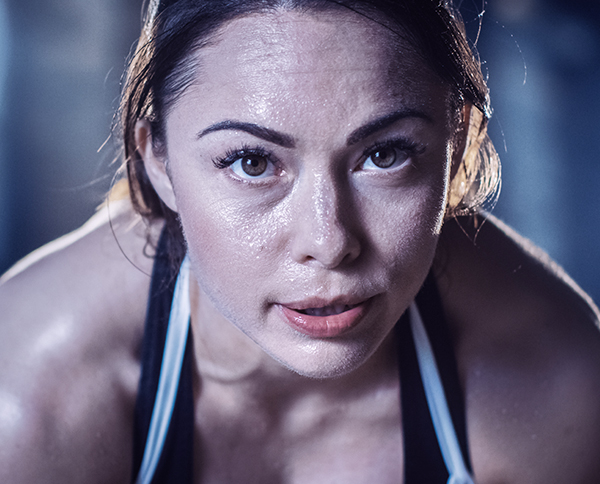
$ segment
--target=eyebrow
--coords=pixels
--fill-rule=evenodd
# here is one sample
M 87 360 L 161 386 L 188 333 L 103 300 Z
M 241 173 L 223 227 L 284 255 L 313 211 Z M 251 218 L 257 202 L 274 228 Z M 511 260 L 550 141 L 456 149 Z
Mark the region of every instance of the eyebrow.
M 211 125 L 199 133 L 197 137 L 198 139 L 210 133 L 222 130 L 234 130 L 246 132 L 254 136 L 286 148 L 291 148 L 295 147 L 295 141 L 293 137 L 289 135 L 252 123 L 230 120 L 226 120 Z
M 243 131 L 269 142 L 276 144 L 285 148 L 295 148 L 295 139 L 290 135 L 252 123 L 233 120 L 225 120 L 220 122 L 213 124 L 206 128 L 197 135 L 197 140 L 208 134 L 223 130 L 232 130 Z M 348 147 L 359 142 L 375 133 L 392 125 L 399 120 L 407 118 L 421 118 L 433 124 L 433 119 L 424 112 L 414 109 L 404 109 L 380 117 L 354 130 L 348 137 L 346 143 Z
M 418 118 L 423 119 L 433 124 L 433 120 L 430 116 L 423 112 L 415 109 L 404 109 L 402 110 L 396 111 L 376 119 L 358 128 L 349 135 L 346 143 L 348 147 L 359 142 L 375 133 L 392 125 L 399 120 L 407 118 Z

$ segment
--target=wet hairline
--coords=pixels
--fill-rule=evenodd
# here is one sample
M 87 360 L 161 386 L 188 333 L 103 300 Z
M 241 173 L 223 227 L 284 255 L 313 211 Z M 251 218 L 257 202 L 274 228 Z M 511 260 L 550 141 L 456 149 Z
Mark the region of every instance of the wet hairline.
M 431 67 L 421 52 L 410 40 L 405 28 L 399 25 L 392 28 L 381 21 L 363 13 L 333 2 L 323 2 L 328 8 L 317 8 L 293 5 L 293 2 L 285 2 L 285 5 L 274 7 L 256 9 L 251 11 L 238 14 L 217 26 L 212 32 L 195 42 L 177 67 L 172 72 L 184 73 L 183 87 L 164 105 L 163 118 L 165 122 L 179 101 L 191 86 L 201 87 L 203 80 L 202 71 L 203 65 L 202 61 L 203 53 L 218 45 L 236 23 L 254 17 L 275 18 L 279 24 L 282 15 L 291 14 L 299 14 L 295 19 L 302 21 L 312 18 L 322 22 L 329 21 L 333 24 L 339 24 L 340 17 L 345 17 L 346 24 L 367 25 L 372 22 L 375 28 L 369 28 L 371 36 L 364 41 L 369 42 L 375 39 L 384 47 L 380 56 L 386 56 L 390 59 L 389 70 L 398 69 L 397 56 L 393 53 L 407 48 L 415 53 L 415 57 L 421 64 L 419 68 L 424 70 L 424 76 L 430 78 L 446 90 L 445 110 L 449 129 L 455 130 L 461 107 L 452 102 L 452 87 L 439 76 Z M 323 12 L 329 16 L 329 20 L 323 17 Z M 380 18 L 384 14 L 378 13 Z

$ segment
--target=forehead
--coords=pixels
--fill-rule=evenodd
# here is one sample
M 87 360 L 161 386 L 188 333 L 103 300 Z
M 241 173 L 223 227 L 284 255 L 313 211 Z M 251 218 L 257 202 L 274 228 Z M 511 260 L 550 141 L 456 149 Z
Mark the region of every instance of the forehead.
M 391 105 L 442 112 L 445 116 L 447 93 L 441 82 L 411 44 L 404 39 L 401 32 L 393 32 L 377 23 L 356 13 L 340 10 L 324 12 L 277 11 L 250 15 L 233 20 L 220 29 L 209 44 L 195 53 L 198 72 L 198 82 L 193 86 L 198 98 L 209 104 L 204 111 L 207 116 L 218 111 L 222 116 L 239 117 L 245 109 L 253 117 L 252 121 L 270 124 L 281 122 L 293 123 L 300 110 L 317 113 L 322 117 L 328 115 L 339 121 L 341 116 L 351 124 L 353 118 L 364 120 L 372 109 L 391 110 Z

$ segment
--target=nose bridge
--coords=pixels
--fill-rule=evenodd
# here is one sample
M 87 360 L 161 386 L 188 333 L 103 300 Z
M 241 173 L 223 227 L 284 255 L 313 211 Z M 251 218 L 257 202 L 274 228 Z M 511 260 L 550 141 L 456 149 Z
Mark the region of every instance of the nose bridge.
M 331 177 L 321 173 L 317 173 L 313 175 L 312 192 L 310 195 L 311 201 L 309 206 L 313 213 L 308 215 L 315 220 L 313 230 L 318 243 L 324 242 L 328 235 L 329 229 L 338 224 L 337 219 L 338 215 L 339 190 L 332 181 L 327 179 Z
M 347 191 L 344 187 L 343 181 L 336 179 L 334 174 L 324 170 L 309 172 L 299 183 L 296 202 L 296 229 L 294 235 L 293 248 L 294 258 L 300 262 L 316 261 L 326 268 L 333 268 L 345 261 L 354 260 L 360 251 L 358 240 L 343 209 L 349 205 L 349 200 L 345 200 Z

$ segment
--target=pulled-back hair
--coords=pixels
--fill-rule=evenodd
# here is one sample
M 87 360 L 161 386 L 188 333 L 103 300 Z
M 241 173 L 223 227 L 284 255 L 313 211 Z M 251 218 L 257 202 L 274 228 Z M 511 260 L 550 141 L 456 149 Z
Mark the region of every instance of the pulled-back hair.
M 487 134 L 487 124 L 491 114 L 488 89 L 481 71 L 479 60 L 468 43 L 462 18 L 450 0 L 440 0 L 151 0 L 146 11 L 142 33 L 126 74 L 124 90 L 121 97 L 118 128 L 121 138 L 130 196 L 135 209 L 148 220 L 164 219 L 170 239 L 170 252 L 175 261 L 182 258 L 185 248 L 177 215 L 164 204 L 155 191 L 147 175 L 135 142 L 135 127 L 138 120 L 145 119 L 149 121 L 154 151 L 165 153 L 165 119 L 170 109 L 194 79 L 197 67 L 192 60 L 193 54 L 210 40 L 211 36 L 228 21 L 241 16 L 280 9 L 315 12 L 339 9 L 349 9 L 382 25 L 412 44 L 417 52 L 450 90 L 452 115 L 457 118 L 465 105 L 471 105 L 467 142 L 462 161 L 451 182 L 446 216 L 473 214 L 478 208 L 495 199 L 499 185 L 499 161 Z

